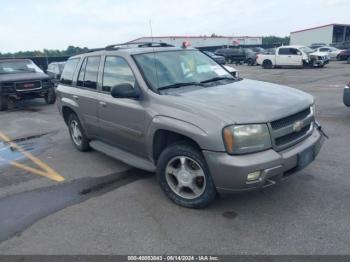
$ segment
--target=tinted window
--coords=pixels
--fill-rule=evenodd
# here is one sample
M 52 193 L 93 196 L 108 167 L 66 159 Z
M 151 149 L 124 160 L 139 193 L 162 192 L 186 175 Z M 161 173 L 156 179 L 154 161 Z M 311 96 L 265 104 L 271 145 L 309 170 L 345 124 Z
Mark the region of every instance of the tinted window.
M 285 48 L 280 48 L 278 54 L 281 55 L 288 55 L 289 53 L 289 49 Z
M 94 56 L 93 57 L 89 57 L 85 58 L 80 71 L 77 84 L 79 86 L 95 89 L 97 88 L 97 80 L 98 72 L 100 61 L 100 57 Z
M 72 59 L 68 60 L 66 64 L 62 73 L 61 79 L 61 83 L 71 85 L 73 81 L 73 78 L 75 71 L 80 59 L 76 58 L 78 59 Z
M 109 56 L 107 57 L 106 57 L 104 70 L 103 77 L 103 83 L 102 90 L 108 92 L 110 92 L 112 87 L 116 85 L 121 84 L 128 83 L 134 86 L 135 83 L 135 79 L 132 71 L 127 63 L 124 59 L 120 57 Z
M 322 52 L 324 52 L 331 51 L 327 48 L 320 48 L 321 53 Z

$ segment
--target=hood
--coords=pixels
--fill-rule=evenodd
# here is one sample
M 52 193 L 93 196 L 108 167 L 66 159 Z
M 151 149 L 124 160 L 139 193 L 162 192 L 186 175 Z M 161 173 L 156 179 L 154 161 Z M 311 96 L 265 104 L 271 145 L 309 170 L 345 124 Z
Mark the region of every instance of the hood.
M 293 88 L 265 82 L 244 79 L 230 84 L 198 89 L 181 93 L 177 92 L 169 96 L 166 102 L 175 104 L 169 106 L 174 106 L 183 111 L 185 116 L 189 113 L 206 119 L 210 119 L 214 123 L 218 121 L 223 124 L 230 124 L 265 123 L 288 116 L 303 110 L 312 105 L 314 100 L 312 96 L 306 93 Z
M 25 73 L 6 74 L 0 74 L 0 82 L 12 82 L 23 81 L 40 80 L 49 79 L 50 77 L 44 73 L 34 72 L 27 72 Z

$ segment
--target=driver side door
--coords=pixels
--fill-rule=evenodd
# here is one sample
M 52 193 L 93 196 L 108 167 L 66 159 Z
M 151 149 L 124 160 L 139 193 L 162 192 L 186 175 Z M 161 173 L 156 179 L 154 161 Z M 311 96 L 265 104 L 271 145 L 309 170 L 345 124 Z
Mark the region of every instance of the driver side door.
M 99 128 L 98 135 L 100 139 L 112 145 L 124 150 L 140 156 L 145 156 L 146 154 L 144 139 L 145 121 L 145 113 L 142 101 L 137 99 L 123 98 L 115 98 L 111 96 L 111 90 L 113 86 L 126 83 L 131 84 L 134 88 L 138 88 L 136 82 L 134 75 L 128 63 L 124 58 L 117 56 L 106 56 L 105 58 L 103 70 L 101 92 L 99 93 L 98 106 Z

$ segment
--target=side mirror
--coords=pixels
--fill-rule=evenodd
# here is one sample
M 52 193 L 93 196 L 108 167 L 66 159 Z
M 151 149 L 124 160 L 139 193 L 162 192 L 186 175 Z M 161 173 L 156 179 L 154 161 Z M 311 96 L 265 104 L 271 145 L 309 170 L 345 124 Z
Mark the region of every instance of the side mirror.
M 55 78 L 59 80 L 61 78 L 61 74 L 57 74 L 56 73 Z
M 302 55 L 302 53 L 298 51 L 297 54 L 297 55 L 301 56 L 299 55 Z
M 112 97 L 117 98 L 134 98 L 136 99 L 140 97 L 140 91 L 136 88 L 134 88 L 131 84 L 127 83 L 123 83 L 125 84 L 121 84 L 113 86 L 111 92 Z

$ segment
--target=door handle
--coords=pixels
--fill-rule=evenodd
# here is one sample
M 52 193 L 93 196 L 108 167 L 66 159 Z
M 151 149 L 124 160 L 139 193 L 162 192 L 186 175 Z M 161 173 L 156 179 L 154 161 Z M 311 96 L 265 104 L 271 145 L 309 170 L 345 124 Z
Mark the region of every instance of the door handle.
M 73 99 L 76 100 L 80 99 L 79 98 L 77 95 L 73 95 Z
M 107 105 L 107 103 L 102 101 L 99 101 L 99 103 L 102 107 L 106 107 Z

